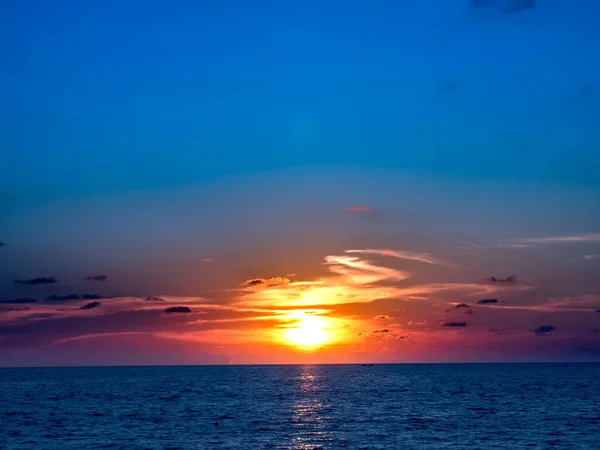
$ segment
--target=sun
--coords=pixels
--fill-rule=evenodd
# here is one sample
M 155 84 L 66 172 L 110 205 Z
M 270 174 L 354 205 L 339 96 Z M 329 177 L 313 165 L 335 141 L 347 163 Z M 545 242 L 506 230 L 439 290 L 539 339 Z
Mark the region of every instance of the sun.
M 296 327 L 288 329 L 286 332 L 286 337 L 288 341 L 297 346 L 304 348 L 311 348 L 319 346 L 325 343 L 329 338 L 329 333 L 323 329 L 323 325 L 318 318 L 309 316 L 304 316 Z

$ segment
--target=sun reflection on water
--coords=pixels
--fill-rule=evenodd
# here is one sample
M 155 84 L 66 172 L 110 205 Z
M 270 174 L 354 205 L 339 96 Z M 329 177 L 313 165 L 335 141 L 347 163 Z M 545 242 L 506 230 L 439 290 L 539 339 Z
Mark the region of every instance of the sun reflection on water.
M 334 440 L 333 433 L 325 428 L 331 419 L 330 413 L 331 407 L 327 401 L 324 380 L 325 376 L 317 366 L 302 366 L 296 380 L 297 386 L 296 393 L 291 405 L 293 433 L 291 437 L 293 442 L 293 448 L 302 449 L 311 449 L 318 448 Z

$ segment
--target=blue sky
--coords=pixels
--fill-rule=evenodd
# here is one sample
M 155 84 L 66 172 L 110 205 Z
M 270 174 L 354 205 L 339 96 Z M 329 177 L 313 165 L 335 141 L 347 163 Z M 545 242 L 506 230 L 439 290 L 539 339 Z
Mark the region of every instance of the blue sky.
M 77 194 L 173 186 L 259 170 L 322 164 L 353 164 L 414 169 L 464 177 L 506 177 L 552 180 L 598 186 L 593 166 L 599 163 L 597 122 L 600 110 L 596 83 L 600 76 L 600 57 L 595 50 L 600 34 L 596 26 L 600 8 L 594 1 L 539 0 L 535 9 L 512 15 L 501 14 L 499 7 L 469 8 L 467 0 L 432 0 L 424 2 L 220 2 L 218 7 L 204 2 L 4 2 L 2 18 L 2 101 L 0 115 L 5 124 L 0 139 L 8 158 L 2 166 L 2 187 L 9 203 Z M 443 90 L 448 81 L 457 85 L 453 93 Z
M 600 28 L 600 6 L 596 1 L 538 0 L 534 8 L 507 15 L 502 8 L 513 0 L 492 0 L 487 7 L 474 7 L 466 0 L 327 2 L 306 1 L 212 2 L 174 1 L 4 1 L 0 7 L 0 147 L 0 242 L 0 300 L 34 296 L 41 304 L 47 296 L 96 289 L 97 295 L 122 298 L 172 295 L 172 304 L 197 296 L 236 305 L 232 291 L 247 279 L 294 274 L 308 282 L 331 274 L 325 259 L 352 249 L 392 249 L 437 254 L 465 268 L 462 273 L 422 272 L 416 283 L 469 283 L 491 275 L 507 276 L 517 271 L 539 296 L 521 295 L 510 300 L 528 308 L 563 296 L 596 302 L 600 222 L 600 152 Z M 61 286 L 17 285 L 13 281 L 53 275 Z M 565 324 L 588 334 L 591 319 L 567 318 Z M 109 282 L 91 286 L 81 278 L 94 273 L 108 274 Z M 519 253 L 520 239 L 549 238 L 544 243 L 532 241 Z M 364 205 L 365 213 L 344 211 L 351 205 Z M 452 302 L 451 298 L 433 298 L 433 302 Z M 533 317 L 532 329 L 543 324 Z

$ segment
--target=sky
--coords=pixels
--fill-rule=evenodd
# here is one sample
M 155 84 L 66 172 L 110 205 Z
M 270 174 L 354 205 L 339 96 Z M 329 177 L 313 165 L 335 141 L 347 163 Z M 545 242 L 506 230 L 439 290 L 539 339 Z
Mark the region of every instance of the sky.
M 0 289 L 0 366 L 417 362 L 600 361 L 600 129 L 599 3 L 591 0 L 568 0 L 289 1 L 30 1 L 6 0 L 0 6 Z

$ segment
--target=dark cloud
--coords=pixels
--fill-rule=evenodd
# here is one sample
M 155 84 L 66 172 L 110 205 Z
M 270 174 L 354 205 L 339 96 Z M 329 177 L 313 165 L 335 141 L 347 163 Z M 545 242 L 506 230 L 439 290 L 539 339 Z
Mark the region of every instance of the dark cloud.
M 454 321 L 448 321 L 450 322 L 445 322 L 441 324 L 442 326 L 447 327 L 466 327 L 467 325 L 467 323 L 466 322 Z
M 0 304 L 19 304 L 34 303 L 38 301 L 35 299 L 24 297 L 26 298 L 22 298 L 5 300 L 0 301 Z
M 85 294 L 70 294 L 62 296 L 54 294 L 50 295 L 51 296 L 46 297 L 46 300 L 51 301 L 64 301 L 87 300 L 96 300 L 108 298 L 100 295 L 84 293 Z
M 374 319 L 379 320 L 389 320 L 394 319 L 391 316 L 387 315 L 378 315 L 374 317 Z
M 376 330 L 372 332 L 374 333 L 390 333 L 393 331 L 388 329 L 387 329 L 384 329 L 380 330 Z
M 551 333 L 557 329 L 553 326 L 551 325 L 542 325 L 531 331 L 538 335 L 542 335 Z
M 5 243 L 1 242 L 0 243 L 0 247 L 6 246 L 5 245 Z
M 261 286 L 273 286 L 282 285 L 290 283 L 289 279 L 285 277 L 276 277 L 268 279 L 260 278 L 251 279 L 244 282 L 244 285 L 248 287 Z
M 485 279 L 484 278 L 484 283 L 495 284 L 503 284 L 501 283 L 509 284 L 516 283 L 517 279 L 516 275 L 512 275 L 505 278 L 500 278 L 494 277 L 492 276 Z
M 108 277 L 105 275 L 91 275 L 83 278 L 84 280 L 93 281 L 97 281 L 102 282 L 106 281 Z
M 29 285 L 33 285 L 54 284 L 58 282 L 58 280 L 54 277 L 37 277 L 37 278 L 22 280 L 15 280 L 14 283 L 16 284 Z
M 469 309 L 470 310 L 465 311 L 465 314 L 472 315 L 476 314 L 475 313 L 473 310 Z
M 477 302 L 479 304 L 497 304 L 498 302 L 498 300 L 496 299 L 482 299 Z
M 600 313 L 600 309 L 598 309 L 594 312 L 599 313 Z
M 97 301 L 96 301 L 85 304 L 79 307 L 79 310 L 87 310 L 95 308 L 101 305 L 101 303 Z
M 145 301 L 152 302 L 164 302 L 164 299 L 160 298 L 161 297 L 150 296 L 145 298 Z
M 489 328 L 488 331 L 494 333 L 496 333 L 500 330 L 496 328 Z
M 192 312 L 191 308 L 190 308 L 186 306 L 172 306 L 174 307 L 165 308 L 163 312 L 167 314 L 178 313 L 183 313 L 187 314 Z
M 469 308 L 471 306 L 469 305 L 464 303 L 460 303 L 454 306 L 455 309 L 465 308 Z

